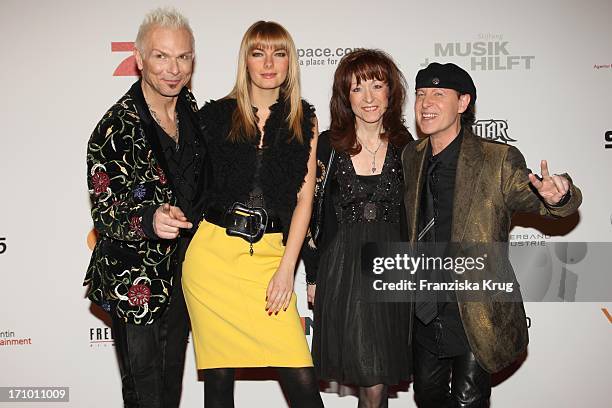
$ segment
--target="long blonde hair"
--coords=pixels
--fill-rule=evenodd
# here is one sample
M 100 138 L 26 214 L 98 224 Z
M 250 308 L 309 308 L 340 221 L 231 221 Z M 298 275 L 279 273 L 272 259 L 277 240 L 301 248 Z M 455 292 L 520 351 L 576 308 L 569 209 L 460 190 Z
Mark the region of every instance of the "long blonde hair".
M 255 139 L 257 132 L 257 119 L 253 110 L 249 91 L 251 83 L 247 68 L 247 58 L 252 51 L 257 48 L 264 49 L 269 48 L 286 50 L 288 57 L 288 69 L 287 78 L 281 86 L 280 93 L 290 108 L 286 119 L 294 138 L 303 143 L 302 121 L 303 115 L 300 86 L 299 67 L 297 52 L 292 38 L 286 29 L 276 22 L 268 21 L 258 21 L 249 27 L 242 39 L 239 52 L 236 82 L 232 91 L 226 98 L 235 98 L 237 102 L 237 108 L 233 115 L 231 131 L 228 136 L 229 140 L 234 142 Z

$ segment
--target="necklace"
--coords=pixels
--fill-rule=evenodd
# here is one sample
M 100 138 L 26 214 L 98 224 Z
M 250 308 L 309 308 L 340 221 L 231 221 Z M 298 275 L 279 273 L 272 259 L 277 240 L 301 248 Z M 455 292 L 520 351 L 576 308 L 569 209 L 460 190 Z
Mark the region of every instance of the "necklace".
M 150 112 L 152 116 L 156 122 L 166 133 L 175 143 L 177 152 L 179 149 L 179 121 L 177 112 L 175 109 L 174 118 L 176 130 L 174 135 L 169 132 L 163 125 L 161 121 L 158 117 L 156 113 L 149 104 L 147 104 Z
M 375 150 L 374 151 L 370 150 L 362 140 L 357 135 L 357 138 L 362 146 L 362 147 L 366 149 L 366 151 L 370 153 L 372 156 L 371 173 L 374 174 L 376 170 L 376 155 L 382 145 L 382 139 L 379 138 L 379 143 Z

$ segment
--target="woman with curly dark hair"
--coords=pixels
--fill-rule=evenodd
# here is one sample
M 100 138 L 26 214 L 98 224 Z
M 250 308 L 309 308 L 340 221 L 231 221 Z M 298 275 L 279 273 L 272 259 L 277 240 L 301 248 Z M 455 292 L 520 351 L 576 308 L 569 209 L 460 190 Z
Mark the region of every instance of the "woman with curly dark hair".
M 334 77 L 333 92 L 330 104 L 331 128 L 319 136 L 317 155 L 319 169 L 316 199 L 323 200 L 324 215 L 316 247 L 305 248 L 304 255 L 307 272 L 309 301 L 314 303 L 314 333 L 312 350 L 316 372 L 320 379 L 359 387 L 359 407 L 387 407 L 387 387 L 410 377 L 409 315 L 404 303 L 371 303 L 362 297 L 361 248 L 365 242 L 399 241 L 401 198 L 403 187 L 401 150 L 412 137 L 403 123 L 402 110 L 406 95 L 405 80 L 390 56 L 380 50 L 360 49 L 347 54 L 340 62 Z

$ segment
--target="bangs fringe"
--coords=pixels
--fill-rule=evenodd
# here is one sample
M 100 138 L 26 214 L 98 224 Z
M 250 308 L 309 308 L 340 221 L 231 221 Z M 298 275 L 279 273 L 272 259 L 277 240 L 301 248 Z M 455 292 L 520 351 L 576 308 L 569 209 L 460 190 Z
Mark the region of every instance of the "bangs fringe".
M 289 41 L 283 32 L 275 29 L 275 27 L 265 27 L 262 31 L 257 33 L 249 42 L 248 47 L 249 53 L 255 49 L 262 49 L 284 50 L 288 51 L 290 47 Z
M 377 80 L 385 82 L 388 82 L 388 78 L 387 76 L 385 67 L 377 61 L 373 59 L 367 60 L 368 59 L 363 59 L 356 64 L 352 70 L 352 74 L 355 75 L 358 85 L 363 81 L 372 80 Z

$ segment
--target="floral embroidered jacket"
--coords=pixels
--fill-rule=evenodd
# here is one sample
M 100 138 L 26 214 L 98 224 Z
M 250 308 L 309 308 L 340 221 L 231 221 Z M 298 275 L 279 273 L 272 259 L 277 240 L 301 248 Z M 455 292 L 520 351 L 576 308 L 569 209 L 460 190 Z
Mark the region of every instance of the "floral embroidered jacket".
M 115 313 L 129 323 L 138 324 L 150 324 L 161 314 L 169 301 L 174 273 L 180 265 L 178 240 L 164 240 L 157 238 L 152 230 L 152 213 L 162 204 L 178 205 L 168 174 L 167 165 L 158 138 L 154 121 L 150 114 L 142 93 L 140 80 L 117 102 L 110 108 L 97 125 L 89 141 L 87 151 L 88 185 L 92 206 L 91 213 L 98 236 L 84 282 L 88 286 L 87 297 L 107 311 Z M 179 95 L 180 103 L 184 103 L 194 115 L 188 119 L 193 120 L 197 131 L 201 130 L 196 113 L 198 107 L 193 96 L 185 87 Z M 202 143 L 202 135 L 195 135 L 196 143 Z M 197 169 L 196 180 L 203 178 Z

